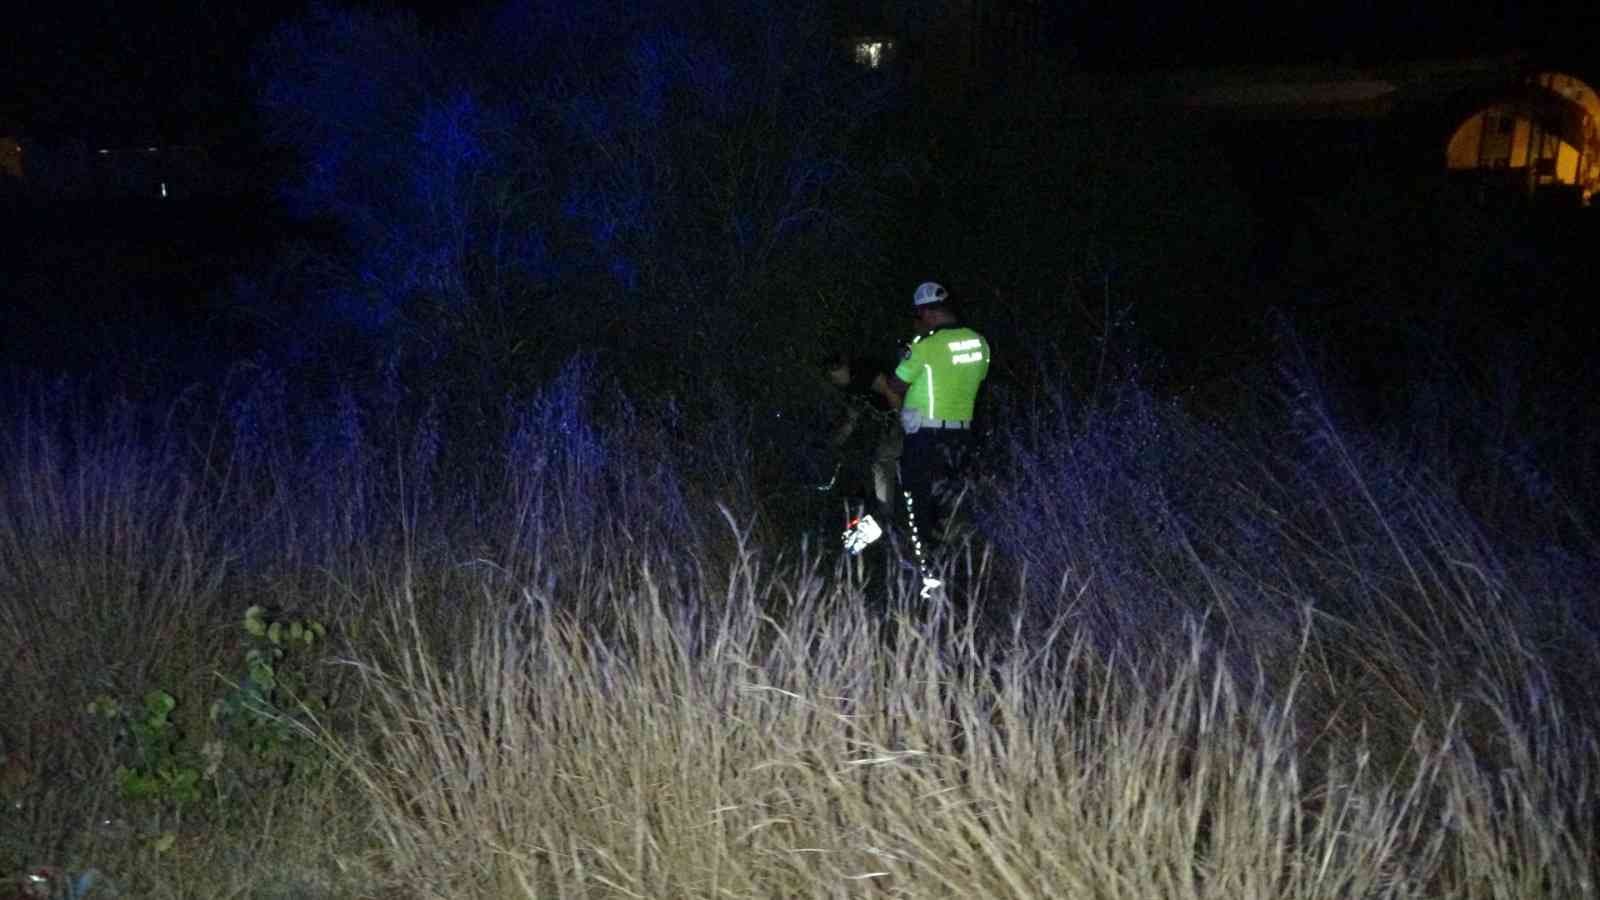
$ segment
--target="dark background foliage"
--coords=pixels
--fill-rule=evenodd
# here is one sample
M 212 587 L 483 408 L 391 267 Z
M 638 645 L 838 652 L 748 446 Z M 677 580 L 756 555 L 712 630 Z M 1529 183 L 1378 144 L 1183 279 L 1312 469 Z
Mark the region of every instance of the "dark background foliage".
M 464 428 L 488 426 L 509 397 L 530 395 L 577 353 L 637 396 L 673 397 L 692 424 L 747 417 L 785 447 L 804 437 L 824 392 L 814 361 L 829 350 L 886 355 L 903 336 L 905 296 L 924 278 L 946 282 L 997 348 L 993 407 L 1039 405 L 1047 373 L 1059 373 L 1085 403 L 1110 372 L 1131 373 L 1163 394 L 1224 403 L 1275 358 L 1273 321 L 1286 321 L 1358 413 L 1376 424 L 1439 417 L 1452 422 L 1435 441 L 1484 439 L 1438 407 L 1461 400 L 1497 410 L 1500 443 L 1571 468 L 1591 420 L 1587 291 L 1594 282 L 1591 214 L 1484 202 L 1399 166 L 1361 139 L 1332 155 L 1315 133 L 1198 121 L 1158 109 L 1087 107 L 1066 86 L 1087 71 L 1113 85 L 1155 67 L 1184 63 L 1378 60 L 1425 49 L 1390 40 L 1412 30 L 1450 53 L 1497 52 L 1512 44 L 1561 53 L 1552 23 L 1468 10 L 1373 22 L 1353 14 L 1312 29 L 1298 13 L 1236 6 L 1210 12 L 1045 8 L 1036 60 L 987 73 L 955 97 L 910 74 L 939 64 L 866 70 L 837 41 L 842 4 L 723 0 L 566 5 L 515 1 L 464 6 L 368 3 L 208 14 L 175 2 L 139 12 L 68 8 L 24 18 L 12 35 L 22 89 L 3 113 L 62 143 L 96 134 L 125 145 L 161 137 L 211 146 L 214 189 L 155 203 L 86 194 L 6 194 L 16 229 L 5 260 L 5 354 L 15 368 L 93 377 L 108 391 L 161 397 L 245 365 L 280 374 L 309 397 L 350 389 L 363 404 L 412 397 Z M 938 10 L 884 5 L 912 45 L 936 25 Z

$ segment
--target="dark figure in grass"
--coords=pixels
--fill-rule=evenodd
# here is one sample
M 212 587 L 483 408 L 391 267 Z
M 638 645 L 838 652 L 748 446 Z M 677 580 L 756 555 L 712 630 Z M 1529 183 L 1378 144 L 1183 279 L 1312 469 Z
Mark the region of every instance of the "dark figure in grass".
M 828 448 L 837 461 L 834 490 L 849 496 L 870 499 L 865 513 L 874 517 L 879 526 L 886 526 L 892 518 L 896 500 L 897 470 L 902 438 L 894 397 L 888 389 L 884 367 L 864 358 L 850 358 L 841 353 L 832 355 L 824 361 L 824 373 L 841 395 L 844 405 L 828 431 Z

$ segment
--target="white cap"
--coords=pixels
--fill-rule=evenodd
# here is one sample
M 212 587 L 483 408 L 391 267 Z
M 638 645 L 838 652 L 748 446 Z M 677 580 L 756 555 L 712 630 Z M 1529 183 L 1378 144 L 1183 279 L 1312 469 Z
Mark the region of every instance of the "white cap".
M 934 282 L 926 282 L 919 285 L 915 292 L 913 306 L 920 306 L 945 302 L 948 297 L 948 293 L 944 287 Z

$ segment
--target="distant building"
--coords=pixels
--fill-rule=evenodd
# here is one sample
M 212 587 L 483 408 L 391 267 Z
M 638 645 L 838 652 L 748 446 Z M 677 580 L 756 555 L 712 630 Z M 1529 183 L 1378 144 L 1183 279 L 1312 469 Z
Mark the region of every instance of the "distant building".
M 1600 189 L 1600 99 L 1592 87 L 1572 75 L 1542 71 L 1532 73 L 1497 91 L 1451 133 L 1446 146 L 1446 166 L 1450 172 L 1533 192 L 1566 193 L 1586 205 Z
M 894 2 L 890 0 L 834 0 L 832 9 L 835 31 L 854 62 L 868 69 L 895 67 L 939 100 L 961 103 L 1037 64 L 1041 50 L 1042 0 L 949 0 L 939 4 Z
M 97 145 L 67 138 L 53 142 L 13 140 L 0 136 L 0 168 L 20 180 L 24 191 L 32 196 L 82 200 L 156 200 L 216 196 L 225 192 L 226 186 L 205 147 L 165 144 L 123 145 Z M 21 162 L 24 151 L 28 157 L 25 170 Z M 6 154 L 7 145 L 18 148 Z
M 1600 189 L 1600 96 L 1580 78 L 1552 70 L 1521 56 L 1366 67 L 1302 67 L 1298 69 L 1248 69 L 1192 74 L 1177 99 L 1186 109 L 1239 123 L 1258 122 L 1347 123 L 1347 130 L 1361 130 L 1398 165 L 1418 171 L 1439 171 L 1485 195 L 1526 195 L 1587 203 Z
M 1335 153 L 1356 150 L 1410 171 L 1441 173 L 1488 196 L 1524 195 L 1587 204 L 1600 190 L 1600 95 L 1585 81 L 1519 56 L 1361 66 L 1334 65 L 1224 68 L 1145 74 L 1114 87 L 1089 78 L 1069 92 L 1068 103 L 1093 108 L 1177 109 L 1242 143 L 1259 139 L 1255 161 L 1292 169 L 1305 187 L 1313 187 L 1322 167 Z
M 106 197 L 138 199 L 166 199 L 208 192 L 209 153 L 202 147 L 179 145 L 98 147 L 89 157 L 86 173 L 87 187 L 92 191 Z

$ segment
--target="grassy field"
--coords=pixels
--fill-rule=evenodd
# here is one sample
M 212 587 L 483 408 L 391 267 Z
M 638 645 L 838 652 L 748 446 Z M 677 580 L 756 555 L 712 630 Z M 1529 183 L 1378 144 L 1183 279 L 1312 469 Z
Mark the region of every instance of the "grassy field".
M 1600 896 L 1600 751 L 1588 692 L 1597 674 L 1596 545 L 1564 490 L 1515 454 L 1466 452 L 1421 421 L 1408 442 L 1347 427 L 1310 391 L 1252 391 L 1223 418 L 1123 388 L 1087 407 L 1016 411 L 995 437 L 949 561 L 947 602 L 921 604 L 891 547 L 852 567 L 837 560 L 829 533 L 805 535 L 819 501 L 774 487 L 780 456 L 741 418 L 706 430 L 624 401 L 580 365 L 507 412 L 490 437 L 468 435 L 435 408 L 366 406 L 347 393 L 310 406 L 269 376 L 238 380 L 222 396 L 154 409 L 102 401 L 60 385 L 17 389 L 0 442 L 0 879 L 0 897 L 510 897 L 1567 898 Z

